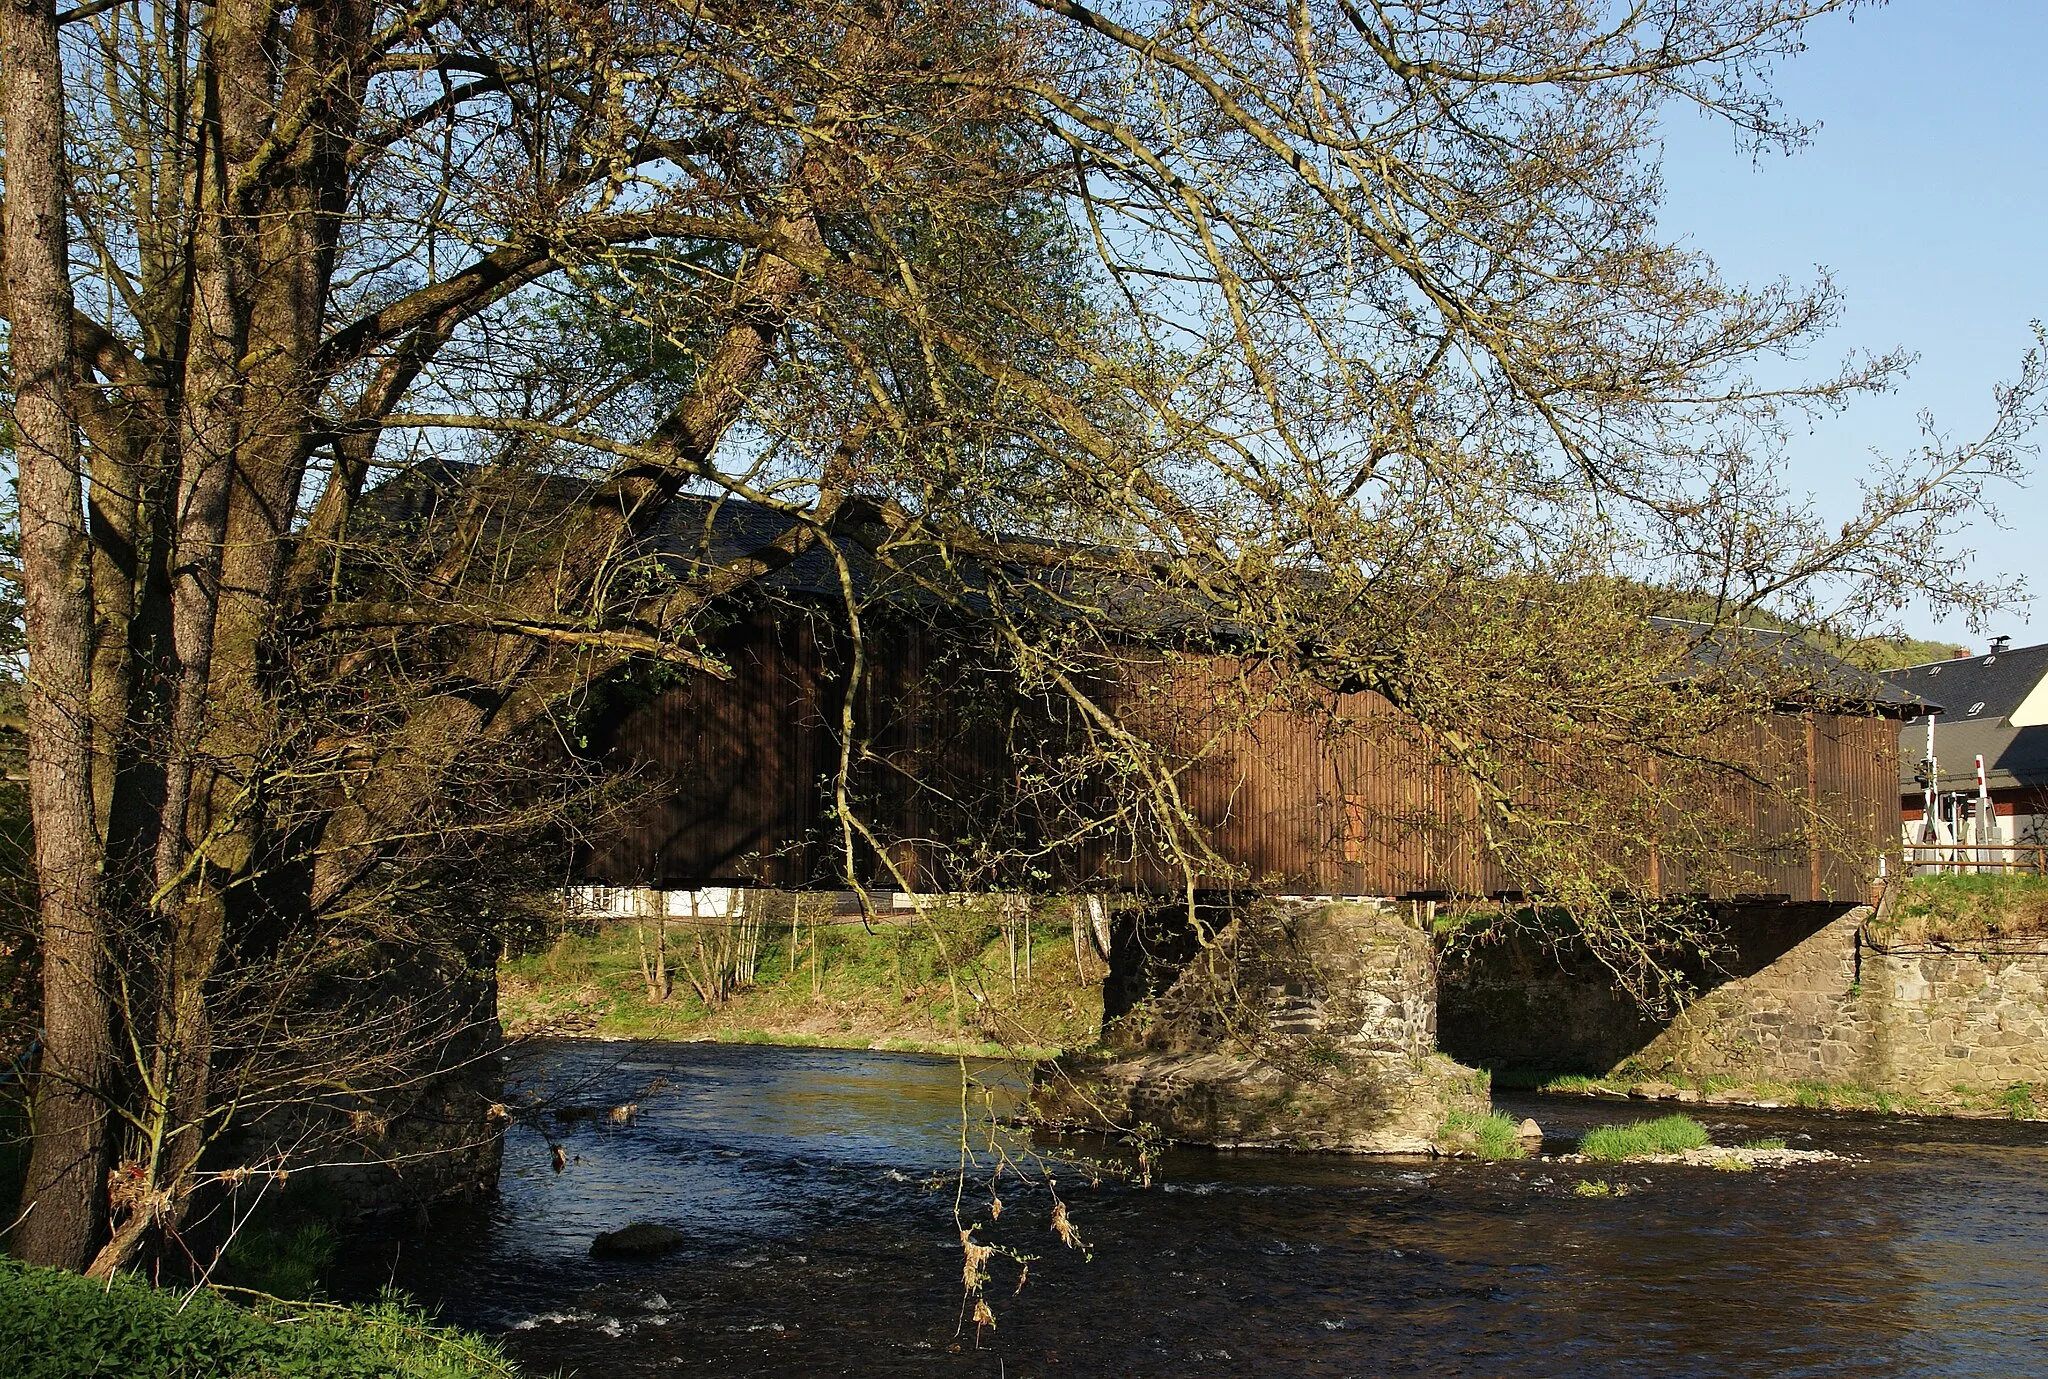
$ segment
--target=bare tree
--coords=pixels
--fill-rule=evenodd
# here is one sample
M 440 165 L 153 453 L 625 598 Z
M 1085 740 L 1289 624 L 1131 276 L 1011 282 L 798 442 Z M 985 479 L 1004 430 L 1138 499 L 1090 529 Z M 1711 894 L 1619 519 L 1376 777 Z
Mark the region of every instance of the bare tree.
M 1846 526 L 1808 510 L 1777 459 L 1786 419 L 1893 380 L 1891 356 L 1794 388 L 1755 385 L 1753 361 L 1797 348 L 1834 318 L 1832 286 L 1738 289 L 1655 233 L 1657 111 L 1690 102 L 1760 143 L 1796 144 L 1765 78 L 1832 2 L 1735 0 L 1629 7 L 1236 0 L 1180 11 L 1047 0 L 739 6 L 714 0 L 131 3 L 6 9 L 6 310 L 21 481 L 31 767 L 48 1030 L 22 1255 L 107 1272 L 179 1220 L 253 1078 L 281 1105 L 318 1062 L 263 1051 L 259 973 L 421 937 L 403 901 L 480 849 L 560 823 L 588 784 L 559 772 L 585 692 L 633 662 L 719 677 L 707 639 L 733 603 L 803 558 L 836 571 L 857 686 L 866 630 L 887 606 L 971 614 L 988 672 L 1074 730 L 1028 785 L 1068 819 L 977 862 L 997 872 L 1104 829 L 1194 875 L 1213 864 L 1175 774 L 1199 750 L 1105 689 L 1137 626 L 1228 630 L 1247 667 L 1229 712 L 1240 717 L 1342 680 L 1378 689 L 1472 782 L 1531 871 L 1603 895 L 1598 849 L 1534 818 L 1519 765 L 1597 729 L 1693 761 L 1733 711 L 1673 692 L 1639 626 L 1666 594 L 1722 623 L 1767 606 L 1805 621 L 1880 616 L 1912 587 L 1965 608 L 1991 595 L 1916 560 L 2014 467 L 2038 382 L 2029 370 L 1981 444 L 1931 447 L 1882 472 Z M 787 519 L 758 543 L 657 562 L 647 542 L 683 495 L 746 499 Z M 892 849 L 859 809 L 860 697 L 849 689 L 836 771 L 844 872 Z M 101 1183 L 117 1159 L 143 1184 L 110 1242 Z

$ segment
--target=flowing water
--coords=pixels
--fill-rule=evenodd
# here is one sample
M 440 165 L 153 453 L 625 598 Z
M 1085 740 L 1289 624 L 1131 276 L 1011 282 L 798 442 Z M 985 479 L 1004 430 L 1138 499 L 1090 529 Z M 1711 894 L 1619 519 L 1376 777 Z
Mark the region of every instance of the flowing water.
M 1020 1293 L 1015 1262 L 991 1261 L 992 1332 L 964 1321 L 954 1181 L 964 1145 L 962 1065 L 919 1056 L 768 1047 L 550 1042 L 530 1046 L 508 1069 L 516 1084 L 565 1108 L 639 1103 L 631 1122 L 545 1116 L 508 1134 L 500 1199 L 485 1208 L 437 1213 L 431 1230 L 356 1247 L 353 1287 L 393 1281 L 452 1320 L 499 1335 L 534 1375 L 1391 1375 L 2048 1375 L 2048 1126 L 1712 1108 L 1699 1112 L 1722 1144 L 1769 1135 L 1851 1156 L 1845 1163 L 1739 1173 L 1680 1167 L 1594 1168 L 1535 1159 L 1507 1164 L 1174 1150 L 1156 1165 L 1152 1184 L 1049 1165 L 1087 1251 L 1064 1247 L 1049 1228 L 1052 1195 L 1005 1170 L 995 1184 L 1006 1210 L 989 1220 L 989 1108 L 1004 1112 L 1008 1069 L 978 1065 L 967 1106 L 974 1163 L 960 1210 L 982 1239 L 1034 1256 Z M 1500 1096 L 1501 1108 L 1541 1120 L 1554 1155 L 1592 1124 L 1643 1117 L 1644 1106 Z M 638 1219 L 678 1227 L 684 1248 L 651 1262 L 591 1259 L 592 1236 Z M 1588 1179 L 1631 1189 L 1623 1196 L 1579 1196 Z M 997 1141 L 1022 1156 L 1030 1141 L 1002 1131 Z M 1092 1143 L 1067 1147 L 1115 1157 L 1128 1151 Z

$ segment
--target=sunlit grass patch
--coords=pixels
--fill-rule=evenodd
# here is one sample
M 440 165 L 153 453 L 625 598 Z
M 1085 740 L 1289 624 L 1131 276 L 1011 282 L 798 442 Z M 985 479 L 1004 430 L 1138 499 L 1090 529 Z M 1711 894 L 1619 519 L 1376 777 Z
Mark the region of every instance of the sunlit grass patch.
M 489 1340 L 444 1327 L 394 1295 L 375 1305 L 351 1307 L 257 1297 L 246 1307 L 211 1289 L 155 1288 L 126 1275 L 104 1283 L 62 1270 L 32 1268 L 0 1256 L 0 1364 L 11 1379 L 70 1379 L 80 1375 L 135 1376 L 139 1379 L 249 1379 L 253 1376 L 303 1376 L 321 1379 L 516 1379 L 520 1372 Z
M 641 952 L 663 942 L 660 920 L 579 921 L 560 932 L 548 947 L 506 957 L 500 964 L 500 1014 L 508 1033 L 864 1048 L 981 1057 L 1040 1057 L 1096 1043 L 1100 1024 L 1102 963 L 1094 949 L 1077 945 L 1067 916 L 1047 901 L 1027 933 L 1016 933 L 1015 962 L 1001 913 L 989 906 L 938 907 L 905 921 L 898 917 L 874 930 L 821 917 L 764 922 L 753 975 L 722 1001 L 709 1004 L 688 978 L 701 929 L 683 920 L 667 921 L 665 942 L 671 977 L 666 997 L 650 991 Z
M 1519 1136 L 1518 1121 L 1501 1112 L 1481 1113 L 1463 1110 L 1450 1112 L 1437 1135 L 1440 1146 L 1450 1152 L 1467 1152 L 1488 1160 L 1505 1160 L 1525 1157 L 1529 1150 Z
M 1899 901 L 1879 939 L 1885 943 L 1964 942 L 2048 934 L 2048 878 L 2022 875 L 1965 874 L 1909 877 L 1900 880 Z
M 1620 1183 L 1611 1183 L 1601 1180 L 1585 1180 L 1576 1184 L 1573 1190 L 1575 1195 L 1587 1198 L 1618 1198 L 1628 1196 L 1633 1190 L 1629 1185 Z
M 1700 1122 L 1683 1115 L 1672 1115 L 1624 1126 L 1603 1126 L 1588 1132 L 1580 1143 L 1579 1152 L 1589 1158 L 1614 1161 L 1656 1154 L 1676 1153 L 1705 1146 L 1710 1142 L 1708 1132 Z
M 1750 1150 L 1773 1151 L 1783 1150 L 1787 1148 L 1787 1141 L 1781 1137 L 1767 1137 L 1744 1142 L 1741 1147 Z

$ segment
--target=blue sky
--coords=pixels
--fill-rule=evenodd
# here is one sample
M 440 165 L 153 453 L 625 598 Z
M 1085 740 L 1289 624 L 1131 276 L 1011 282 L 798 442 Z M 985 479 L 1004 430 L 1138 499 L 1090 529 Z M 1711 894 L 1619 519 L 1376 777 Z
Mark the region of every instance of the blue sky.
M 1830 509 L 1847 507 L 1871 447 L 1901 453 L 1918 440 L 1918 412 L 1931 411 L 1939 429 L 1959 438 L 1983 431 L 1991 416 L 1993 383 L 2012 376 L 2032 338 L 2030 322 L 2048 311 L 2048 91 L 2039 71 L 2048 51 L 2048 4 L 2030 0 L 1905 0 L 1813 26 L 1805 53 L 1779 67 L 1775 84 L 1793 115 L 1821 125 L 1809 147 L 1792 156 L 1743 154 L 1726 130 L 1675 110 L 1666 125 L 1667 227 L 1711 254 L 1734 280 L 1810 279 L 1817 264 L 1832 269 L 1847 301 L 1842 321 L 1810 357 L 1813 371 L 1823 372 L 1850 350 L 1879 352 L 1898 345 L 1920 356 L 1903 387 L 1891 396 L 1867 398 L 1799 435 L 1793 446 L 1794 481 Z M 1916 609 L 1905 617 L 1909 632 L 1974 644 L 2002 632 L 2021 644 L 2048 641 L 2048 467 L 2036 460 L 2030 486 L 2000 495 L 2006 531 L 1984 523 L 1967 534 L 1981 569 L 2025 576 L 2036 599 L 2030 606 L 2005 609 L 1982 634 Z

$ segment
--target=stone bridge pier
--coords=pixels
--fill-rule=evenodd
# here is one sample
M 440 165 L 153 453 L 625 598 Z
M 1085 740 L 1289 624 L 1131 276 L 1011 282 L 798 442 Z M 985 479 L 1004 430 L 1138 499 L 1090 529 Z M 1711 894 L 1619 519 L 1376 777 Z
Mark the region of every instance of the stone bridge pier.
M 1034 1112 L 1048 1126 L 1134 1130 L 1171 1140 L 1219 1146 L 1383 1153 L 1429 1153 L 1451 1113 L 1488 1111 L 1487 1077 L 1436 1051 L 1436 970 L 1430 937 L 1393 903 L 1240 901 L 1236 904 L 1182 905 L 1123 914 L 1112 932 L 1101 1051 L 1060 1060 L 1043 1073 L 1034 1091 Z

